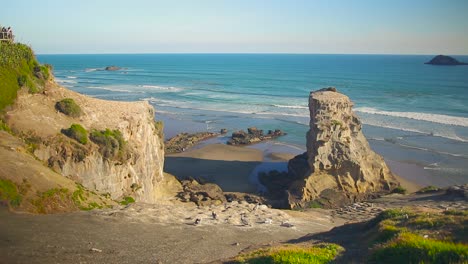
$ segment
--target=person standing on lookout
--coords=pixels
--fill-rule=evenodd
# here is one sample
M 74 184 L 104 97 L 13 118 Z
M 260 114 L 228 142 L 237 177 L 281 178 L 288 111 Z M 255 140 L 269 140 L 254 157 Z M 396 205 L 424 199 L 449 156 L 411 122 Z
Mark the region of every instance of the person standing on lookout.
M 12 39 L 12 31 L 11 27 L 8 27 L 7 32 L 7 37 L 10 39 Z

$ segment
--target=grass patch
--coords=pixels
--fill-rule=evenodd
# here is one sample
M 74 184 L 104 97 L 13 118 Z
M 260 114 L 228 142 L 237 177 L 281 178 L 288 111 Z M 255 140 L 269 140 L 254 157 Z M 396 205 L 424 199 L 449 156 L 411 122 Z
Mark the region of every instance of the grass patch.
M 370 261 L 377 263 L 466 263 L 468 260 L 468 246 L 463 244 L 425 238 L 418 235 L 407 232 L 402 232 L 394 239 L 393 239 L 388 243 L 376 248 L 370 257 Z
M 304 247 L 289 245 L 278 247 L 262 249 L 250 253 L 239 255 L 233 263 L 265 264 L 286 263 L 295 263 L 302 264 L 300 263 L 316 264 L 329 263 L 335 259 L 343 250 L 341 246 L 334 244 L 327 244 L 320 244 L 310 247 Z
M 440 212 L 432 212 L 403 209 L 392 209 L 383 212 L 367 223 L 369 237 L 372 248 L 369 259 L 370 263 L 465 263 L 468 259 L 468 234 L 467 230 L 468 220 L 468 210 L 452 210 Z
M 7 179 L 0 179 L 0 200 L 8 202 L 9 205 L 13 207 L 17 207 L 21 204 L 22 198 L 22 197 L 19 192 L 17 185 L 12 181 Z
M 122 161 L 122 162 L 128 159 L 128 154 L 126 146 L 126 142 L 123 138 L 122 133 L 118 130 L 113 130 L 107 129 L 102 131 L 95 130 L 90 133 L 90 138 L 93 142 L 99 146 L 99 151 L 104 158 L 109 160 L 110 159 L 116 159 Z
M 68 137 L 73 139 L 84 145 L 87 144 L 88 140 L 88 131 L 79 124 L 72 124 L 70 128 L 66 129 L 62 129 L 61 132 Z
M 41 66 L 36 59 L 34 54 L 31 48 L 24 44 L 18 43 L 0 42 L 0 110 L 3 110 L 7 106 L 13 103 L 17 96 L 17 91 L 22 87 L 27 87 L 30 92 L 37 92 L 41 90 L 45 83 L 44 75 L 37 76 L 34 69 L 38 66 L 41 70 Z
M 391 193 L 404 194 L 408 193 L 406 192 L 408 191 L 404 188 L 400 186 L 397 187 L 391 191 Z
M 428 193 L 437 192 L 441 190 L 440 188 L 433 186 L 427 186 L 423 188 L 416 192 L 416 193 L 421 194 Z
M 311 201 L 309 204 L 309 208 L 323 208 L 323 205 L 317 201 Z
M 82 113 L 82 111 L 80 107 L 73 99 L 69 98 L 66 98 L 59 101 L 55 104 L 55 109 L 64 114 L 71 117 L 79 117 Z
M 32 201 L 32 203 L 36 208 L 37 213 L 44 214 L 54 212 L 67 211 L 71 208 L 75 207 L 73 201 L 71 200 L 69 190 L 65 188 L 54 188 L 38 194 L 38 198 Z
M 12 131 L 9 126 L 0 119 L 0 131 L 4 131 L 8 133 L 12 134 Z
M 134 203 L 135 201 L 135 199 L 133 197 L 127 196 L 126 197 L 125 196 L 121 202 L 118 202 L 122 205 L 127 205 L 131 203 Z

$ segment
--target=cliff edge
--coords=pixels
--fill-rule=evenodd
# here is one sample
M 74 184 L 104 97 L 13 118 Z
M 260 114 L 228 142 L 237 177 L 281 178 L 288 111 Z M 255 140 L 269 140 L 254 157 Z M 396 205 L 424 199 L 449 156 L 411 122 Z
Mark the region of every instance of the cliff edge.
M 307 134 L 307 153 L 298 156 L 289 162 L 289 172 L 294 180 L 289 186 L 287 199 L 290 207 L 301 207 L 313 204 L 326 207 L 334 207 L 368 198 L 380 193 L 387 193 L 399 185 L 395 177 L 384 162 L 383 158 L 371 150 L 368 143 L 361 130 L 361 122 L 352 110 L 353 104 L 348 97 L 338 92 L 333 87 L 311 92 L 309 97 L 310 123 L 310 129 Z
M 15 103 L 5 115 L 6 122 L 9 127 L 27 141 L 33 142 L 32 154 L 57 172 L 81 184 L 88 189 L 109 195 L 114 199 L 130 196 L 139 201 L 151 203 L 155 201 L 157 196 L 156 191 L 158 184 L 164 180 L 163 170 L 164 158 L 164 150 L 161 125 L 154 121 L 154 108 L 146 102 L 127 102 L 107 101 L 89 97 L 66 89 L 50 80 L 45 87 L 43 92 L 34 94 L 20 91 Z M 65 100 L 72 101 L 80 110 L 78 116 L 62 113 L 57 108 L 57 103 Z M 78 140 L 66 133 L 73 125 L 78 125 L 84 129 L 83 139 Z
M 21 43 L 0 43 L 0 130 L 6 130 L 14 138 L 25 144 L 23 156 L 28 154 L 38 161 L 48 170 L 52 169 L 58 175 L 62 175 L 89 190 L 113 199 L 134 200 L 151 203 L 159 200 L 168 176 L 163 175 L 164 148 L 162 124 L 154 121 L 154 109 L 148 102 L 121 102 L 96 99 L 66 89 L 55 83 L 51 65 L 41 65 L 37 60 L 31 48 Z M 11 164 L 0 164 L 0 180 L 5 179 L 19 186 L 22 180 L 27 180 L 32 177 L 15 177 L 11 173 L 12 169 Z M 21 163 L 22 170 L 34 169 L 30 163 Z M 16 154 L 12 152 L 5 152 L 5 157 Z M 0 197 L 4 196 L 4 190 L 0 187 Z M 57 183 L 48 187 L 64 185 Z M 5 133 L 2 137 L 8 138 Z

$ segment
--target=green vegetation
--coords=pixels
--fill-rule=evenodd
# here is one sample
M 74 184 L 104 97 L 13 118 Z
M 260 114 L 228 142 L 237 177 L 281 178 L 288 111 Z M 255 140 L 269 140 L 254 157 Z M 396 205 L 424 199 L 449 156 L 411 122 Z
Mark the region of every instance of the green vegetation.
M 36 208 L 37 213 L 44 214 L 52 212 L 63 211 L 64 209 L 74 205 L 70 198 L 69 194 L 69 190 L 65 188 L 54 188 L 38 194 L 38 198 L 32 201 L 32 203 Z
M 73 117 L 79 117 L 82 113 L 82 111 L 80 107 L 73 99 L 69 98 L 65 98 L 57 102 L 55 105 L 56 110 L 68 116 Z
M 0 111 L 4 109 L 7 106 L 12 104 L 16 98 L 18 90 L 22 87 L 27 87 L 30 92 L 37 92 L 41 90 L 50 74 L 50 70 L 48 66 L 41 66 L 36 59 L 32 50 L 28 45 L 17 43 L 0 42 Z
M 11 130 L 6 123 L 2 122 L 4 121 L 0 119 L 0 131 L 5 131 L 11 134 L 12 132 Z
M 72 124 L 70 128 L 66 129 L 62 129 L 61 132 L 68 137 L 73 139 L 84 145 L 87 144 L 88 140 L 88 131 L 79 124 Z
M 468 260 L 468 246 L 463 244 L 436 240 L 427 238 L 408 232 L 402 232 L 402 233 L 385 245 L 377 248 L 372 255 L 370 260 L 379 263 L 466 263 Z
M 311 201 L 309 204 L 309 208 L 323 208 L 323 206 L 320 202 L 316 201 Z
M 107 129 L 102 131 L 95 130 L 90 133 L 90 139 L 99 146 L 99 151 L 105 159 L 116 159 L 122 161 L 128 160 L 128 154 L 126 146 L 126 142 L 123 138 L 122 133 L 118 130 L 113 130 Z
M 295 263 L 314 264 L 329 263 L 335 259 L 343 250 L 341 246 L 334 244 L 324 244 L 313 245 L 312 247 L 303 247 L 292 245 L 262 249 L 249 253 L 243 254 L 237 257 L 234 263 L 264 264 L 287 263 Z
M 133 197 L 127 196 L 126 197 L 125 196 L 121 202 L 118 202 L 122 205 L 127 205 L 131 203 L 134 203 L 135 201 L 135 199 Z
M 397 187 L 391 191 L 391 193 L 404 194 L 406 194 L 407 190 L 404 188 L 400 186 Z
M 334 126 L 339 126 L 343 127 L 343 126 L 342 122 L 341 122 L 337 120 L 331 120 L 331 125 Z
M 466 227 L 468 222 L 468 211 L 453 210 L 441 212 L 423 212 L 413 211 L 406 209 L 394 209 L 384 211 L 375 218 L 367 223 L 367 227 L 370 228 L 370 243 L 373 247 L 369 259 L 370 263 L 465 263 L 468 259 L 468 232 Z
M 440 188 L 433 186 L 427 186 L 423 188 L 416 192 L 416 193 L 420 194 L 427 193 L 436 192 L 441 190 Z
M 0 179 L 0 201 L 7 201 L 10 206 L 14 207 L 18 207 L 22 201 L 22 197 L 19 192 L 16 184 L 10 180 L 6 179 Z
M 162 140 L 164 140 L 164 135 L 163 131 L 164 129 L 164 125 L 162 121 L 154 121 L 154 125 L 156 130 L 155 129 L 155 133 L 157 133 L 158 137 Z

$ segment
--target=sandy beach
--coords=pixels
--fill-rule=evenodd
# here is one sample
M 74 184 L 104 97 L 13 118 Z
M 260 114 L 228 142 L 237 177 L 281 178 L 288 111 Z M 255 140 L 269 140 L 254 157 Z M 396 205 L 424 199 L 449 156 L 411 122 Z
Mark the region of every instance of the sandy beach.
M 191 177 L 200 179 L 218 184 L 224 191 L 231 192 L 238 192 L 257 193 L 258 189 L 258 182 L 256 179 L 256 174 L 261 171 L 267 171 L 275 169 L 280 170 L 286 170 L 288 161 L 296 155 L 288 152 L 272 152 L 268 146 L 273 144 L 273 142 L 263 142 L 261 146 L 252 145 L 243 147 L 231 146 L 220 143 L 209 144 L 193 148 L 182 153 L 166 155 L 165 164 L 165 171 L 176 176 L 180 179 L 185 179 Z M 415 165 L 407 164 L 390 160 L 386 160 L 387 164 L 396 175 L 402 186 L 410 193 L 415 192 L 425 186 L 434 184 L 427 177 L 422 169 Z M 445 184 L 449 185 L 450 181 L 442 182 L 445 179 L 440 179 L 440 184 Z

